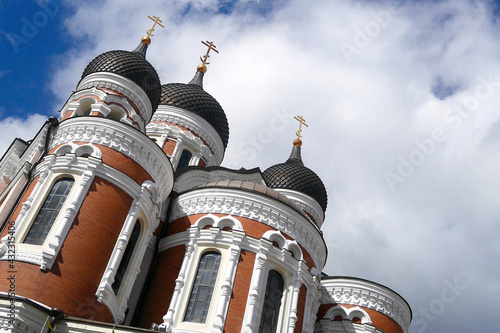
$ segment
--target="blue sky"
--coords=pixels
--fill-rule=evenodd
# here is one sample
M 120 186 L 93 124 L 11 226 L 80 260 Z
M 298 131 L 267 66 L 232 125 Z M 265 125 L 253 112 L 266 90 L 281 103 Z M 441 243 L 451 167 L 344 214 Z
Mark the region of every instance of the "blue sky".
M 323 179 L 330 196 L 324 231 L 329 250 L 326 274 L 358 276 L 389 286 L 406 298 L 413 308 L 415 323 L 411 332 L 497 332 L 497 298 L 500 293 L 499 243 L 500 151 L 500 24 L 498 20 L 498 1 L 477 0 L 411 1 L 273 1 L 151 0 L 146 8 L 141 0 L 110 0 L 95 2 L 62 2 L 56 15 L 49 15 L 39 1 L 0 1 L 0 128 L 3 140 L 0 144 L 1 155 L 16 136 L 29 141 L 49 115 L 57 115 L 91 58 L 111 49 L 133 49 L 151 25 L 146 15 L 159 15 L 167 28 L 155 32 L 147 57 L 157 70 L 163 83 L 190 81 L 205 50 L 200 40 L 213 40 L 221 53 L 213 56 L 203 86 L 224 106 L 230 125 L 230 139 L 223 166 L 265 169 L 286 159 L 297 128 L 292 116 L 302 114 L 310 126 L 304 132 L 303 161 Z M 425 315 L 439 300 L 448 283 L 457 280 L 467 288 L 455 300 L 430 316 Z M 15 49 L 9 40 L 14 34 L 26 39 Z M 22 31 L 37 22 L 36 32 Z

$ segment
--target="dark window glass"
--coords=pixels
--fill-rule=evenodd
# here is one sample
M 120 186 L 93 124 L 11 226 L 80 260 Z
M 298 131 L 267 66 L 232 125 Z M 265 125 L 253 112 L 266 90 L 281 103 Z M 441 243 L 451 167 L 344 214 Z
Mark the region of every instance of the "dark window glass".
M 190 161 L 192 157 L 192 153 L 191 152 L 187 150 L 183 150 L 181 154 L 177 168 L 178 169 L 185 166 L 188 166 Z
M 216 280 L 221 258 L 220 254 L 216 252 L 206 252 L 201 258 L 197 273 L 189 301 L 184 321 L 199 323 L 205 323 L 207 316 Z
M 135 224 L 124 252 L 118 268 L 115 274 L 115 278 L 113 283 L 112 288 L 116 295 L 117 295 L 123 279 L 130 262 L 140 234 L 141 228 L 138 219 Z
M 284 283 L 283 277 L 276 271 L 272 270 L 269 272 L 265 295 L 264 303 L 262 311 L 261 320 L 258 333 L 275 333 L 277 329 L 281 303 L 283 293 Z
M 24 240 L 24 244 L 42 245 L 44 242 L 55 220 L 71 189 L 74 182 L 73 178 L 63 178 L 55 182 L 53 186 L 39 211 Z

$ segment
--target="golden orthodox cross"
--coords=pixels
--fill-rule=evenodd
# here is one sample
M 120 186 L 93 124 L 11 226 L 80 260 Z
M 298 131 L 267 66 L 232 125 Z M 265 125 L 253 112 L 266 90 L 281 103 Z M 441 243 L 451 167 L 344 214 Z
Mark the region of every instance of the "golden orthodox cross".
M 154 30 L 155 32 L 155 28 L 157 24 L 161 27 L 164 28 L 164 27 L 161 20 L 158 16 L 152 16 L 154 17 L 148 16 L 148 18 L 152 20 L 154 23 L 152 28 L 148 30 L 147 31 L 147 37 L 151 37 L 154 36 L 153 33 Z
M 299 121 L 299 129 L 296 133 L 297 137 L 297 139 L 299 139 L 303 136 L 301 135 L 302 129 L 302 125 L 305 125 L 307 127 L 309 126 L 306 124 L 306 120 L 301 116 L 295 116 L 294 119 L 298 121 Z
M 208 59 L 210 56 L 209 54 L 211 50 L 212 50 L 217 53 L 220 51 L 216 50 L 216 46 L 211 42 L 205 41 L 207 42 L 201 41 L 201 43 L 208 47 L 207 53 L 202 57 L 200 57 L 200 59 L 204 65 L 208 65 L 209 64 Z

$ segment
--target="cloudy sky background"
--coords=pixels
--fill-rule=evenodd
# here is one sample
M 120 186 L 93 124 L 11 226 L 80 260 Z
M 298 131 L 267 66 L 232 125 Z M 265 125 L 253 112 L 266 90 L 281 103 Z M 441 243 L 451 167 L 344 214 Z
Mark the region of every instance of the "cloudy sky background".
M 412 306 L 415 321 L 410 332 L 496 332 L 500 290 L 500 226 L 500 120 L 500 54 L 498 10 L 496 2 L 484 0 L 438 1 L 209 1 L 135 1 L 109 0 L 96 2 L 65 1 L 45 24 L 41 20 L 42 2 L 24 1 L 20 4 L 0 3 L 0 129 L 2 136 L 0 155 L 6 150 L 15 136 L 30 140 L 48 116 L 56 115 L 76 85 L 87 63 L 98 54 L 113 49 L 133 50 L 151 24 L 146 15 L 160 15 L 167 29 L 157 30 L 146 56 L 159 73 L 162 83 L 190 81 L 205 49 L 200 40 L 213 40 L 221 53 L 211 57 L 212 62 L 205 77 L 205 90 L 212 94 L 225 109 L 230 125 L 230 140 L 223 165 L 234 168 L 268 167 L 287 159 L 297 126 L 292 116 L 302 114 L 310 126 L 304 130 L 303 161 L 322 178 L 330 196 L 323 231 L 330 250 L 325 272 L 331 275 L 348 275 L 376 281 L 398 291 Z M 23 25 L 39 18 L 37 32 L 27 37 Z

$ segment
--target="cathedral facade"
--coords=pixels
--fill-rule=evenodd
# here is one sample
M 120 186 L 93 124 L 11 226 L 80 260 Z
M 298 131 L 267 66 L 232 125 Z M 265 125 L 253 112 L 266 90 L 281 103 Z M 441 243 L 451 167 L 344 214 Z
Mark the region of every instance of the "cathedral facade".
M 327 192 L 319 176 L 303 164 L 300 138 L 294 141 L 288 158 L 262 172 L 259 168 L 234 170 L 220 167 L 229 139 L 229 125 L 224 111 L 216 99 L 202 89 L 206 65 L 199 65 L 191 82 L 161 84 L 157 72 L 145 58 L 150 38 L 146 36 L 134 51 L 110 51 L 99 55 L 87 65 L 76 88 L 62 108 L 60 118 L 49 118 L 34 138 L 27 142 L 16 138 L 0 162 L 0 270 L 6 276 L 0 280 L 0 332 L 7 332 L 249 332 L 267 333 L 284 332 L 370 332 L 407 333 L 411 319 L 411 308 L 401 296 L 385 286 L 359 278 L 330 276 L 323 272 L 327 257 L 327 247 L 321 232 L 327 205 Z M 208 51 L 216 49 L 210 42 Z

